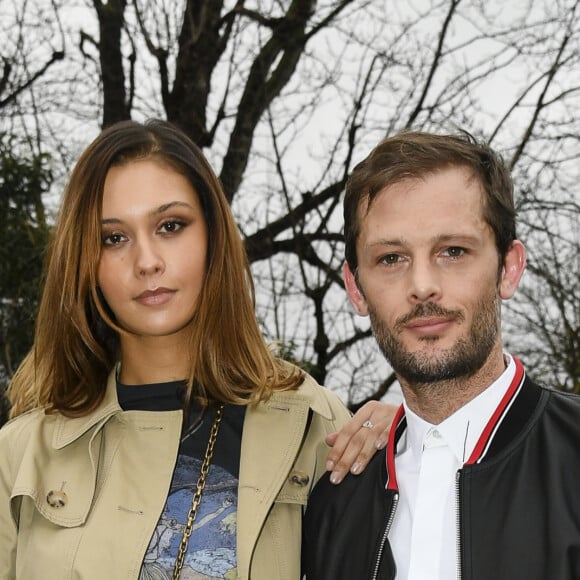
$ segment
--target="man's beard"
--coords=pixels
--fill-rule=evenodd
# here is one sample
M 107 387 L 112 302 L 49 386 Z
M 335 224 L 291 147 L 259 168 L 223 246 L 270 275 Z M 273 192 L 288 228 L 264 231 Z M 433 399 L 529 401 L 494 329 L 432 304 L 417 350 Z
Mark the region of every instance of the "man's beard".
M 478 304 L 473 317 L 473 321 L 466 336 L 462 337 L 451 347 L 444 350 L 429 352 L 409 352 L 402 343 L 398 336 L 405 325 L 417 318 L 435 316 L 458 322 L 464 321 L 466 317 L 459 311 L 446 310 L 434 303 L 419 304 L 409 313 L 396 321 L 394 330 L 388 327 L 380 318 L 376 310 L 369 305 L 369 314 L 374 335 L 380 349 L 398 376 L 410 384 L 425 384 L 470 377 L 483 367 L 491 352 L 495 343 L 499 329 L 499 305 L 496 293 L 491 297 L 484 297 Z M 439 338 L 435 336 L 424 336 L 420 340 L 434 345 Z

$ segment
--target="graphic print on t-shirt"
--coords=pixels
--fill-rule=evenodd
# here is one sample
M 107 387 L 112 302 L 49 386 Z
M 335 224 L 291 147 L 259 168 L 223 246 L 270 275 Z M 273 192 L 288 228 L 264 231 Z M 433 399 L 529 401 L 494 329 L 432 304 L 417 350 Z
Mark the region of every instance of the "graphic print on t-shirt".
M 237 576 L 236 545 L 237 478 L 219 465 L 212 464 L 209 471 L 184 562 L 180 580 L 213 580 L 217 579 L 234 580 Z M 139 580 L 162 580 L 171 579 L 181 540 L 202 464 L 201 460 L 191 456 L 179 454 L 166 505 L 150 543 L 144 560 Z

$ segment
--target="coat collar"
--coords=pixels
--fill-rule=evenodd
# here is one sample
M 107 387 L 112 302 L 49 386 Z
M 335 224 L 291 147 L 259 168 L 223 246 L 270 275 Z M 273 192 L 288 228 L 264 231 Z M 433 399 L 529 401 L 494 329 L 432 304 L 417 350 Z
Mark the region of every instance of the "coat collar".
M 79 438 L 97 424 L 106 422 L 112 416 L 122 412 L 117 397 L 115 368 L 109 375 L 103 400 L 95 410 L 86 416 L 78 417 L 65 417 L 59 414 L 56 419 L 56 426 L 52 442 L 55 449 L 61 449 Z M 316 413 L 329 421 L 332 417 L 332 413 L 329 403 L 322 394 L 315 381 L 310 376 L 306 376 L 305 380 L 297 392 L 292 392 L 291 400 L 296 401 L 295 394 L 299 394 L 298 399 L 302 400 Z M 274 406 L 278 404 L 284 406 L 289 392 L 273 393 L 267 404 Z
M 52 443 L 55 449 L 60 449 L 77 440 L 93 427 L 98 424 L 106 422 L 112 416 L 122 411 L 117 399 L 116 386 L 116 374 L 114 369 L 109 375 L 103 400 L 96 409 L 89 414 L 81 417 L 66 417 L 60 414 L 56 418 L 56 423 Z
M 274 393 L 269 402 L 273 402 L 280 398 L 287 398 L 288 394 L 292 394 L 292 399 L 294 399 L 294 394 L 299 398 L 303 399 L 308 403 L 311 410 L 322 417 L 323 419 L 330 420 L 334 420 L 334 415 L 328 400 L 320 386 L 310 375 L 305 375 L 305 380 L 297 391 Z

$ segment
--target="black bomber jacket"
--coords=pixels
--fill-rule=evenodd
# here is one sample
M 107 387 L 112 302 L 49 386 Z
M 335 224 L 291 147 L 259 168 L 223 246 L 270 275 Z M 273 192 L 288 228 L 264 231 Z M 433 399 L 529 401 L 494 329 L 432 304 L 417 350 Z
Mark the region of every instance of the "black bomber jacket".
M 504 398 L 487 425 L 471 457 L 457 473 L 459 544 L 458 579 L 467 580 L 580 580 L 580 397 L 540 387 L 526 377 L 520 362 L 516 359 L 516 376 Z M 402 407 L 395 420 L 386 452 L 377 453 L 361 476 L 348 476 L 339 486 L 331 485 L 327 474 L 318 483 L 309 499 L 304 521 L 303 540 L 303 570 L 306 580 L 390 580 L 395 578 L 396 567 L 388 540 L 389 531 L 395 512 L 399 493 L 394 469 L 396 444 L 406 426 Z

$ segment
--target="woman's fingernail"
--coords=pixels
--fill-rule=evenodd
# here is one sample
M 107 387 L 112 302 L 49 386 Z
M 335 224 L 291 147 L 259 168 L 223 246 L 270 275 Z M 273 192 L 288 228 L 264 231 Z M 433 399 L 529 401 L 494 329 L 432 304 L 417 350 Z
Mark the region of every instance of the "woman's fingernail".
M 327 471 L 331 471 L 333 470 L 335 465 L 333 461 L 329 460 L 326 463 L 326 469 Z
M 386 445 L 386 441 L 383 441 L 385 440 L 379 438 L 375 443 L 375 445 L 376 449 L 380 450 L 381 449 Z
M 351 473 L 356 474 L 357 474 L 360 472 L 361 468 L 361 463 L 357 462 L 351 468 Z
M 330 479 L 331 483 L 336 484 L 337 484 L 341 481 L 340 480 L 338 473 L 333 472 L 330 477 Z

